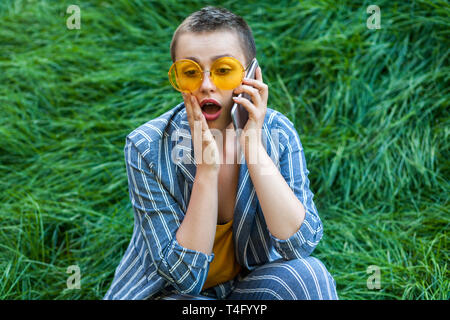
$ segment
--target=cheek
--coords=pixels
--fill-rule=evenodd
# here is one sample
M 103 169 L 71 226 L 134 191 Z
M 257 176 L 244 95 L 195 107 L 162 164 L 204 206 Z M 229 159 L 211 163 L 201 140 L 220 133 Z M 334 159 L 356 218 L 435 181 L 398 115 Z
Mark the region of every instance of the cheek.
M 229 91 L 224 92 L 223 96 L 224 106 L 227 110 L 231 110 L 232 105 L 233 107 L 234 102 L 232 98 L 233 96 L 233 90 L 229 90 Z

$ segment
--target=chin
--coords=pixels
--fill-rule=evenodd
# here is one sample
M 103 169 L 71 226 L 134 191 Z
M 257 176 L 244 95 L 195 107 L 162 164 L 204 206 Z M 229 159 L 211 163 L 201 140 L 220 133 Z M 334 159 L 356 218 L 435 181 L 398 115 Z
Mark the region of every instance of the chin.
M 211 121 L 207 121 L 207 122 L 209 129 L 216 129 L 220 130 L 224 129 L 223 126 L 219 120 L 218 118 L 217 120 Z

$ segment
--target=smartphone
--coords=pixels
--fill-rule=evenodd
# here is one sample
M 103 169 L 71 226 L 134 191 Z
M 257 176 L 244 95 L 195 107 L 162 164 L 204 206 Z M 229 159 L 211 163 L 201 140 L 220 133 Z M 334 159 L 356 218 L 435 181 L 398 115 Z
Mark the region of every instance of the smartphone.
M 239 129 L 243 129 L 248 119 L 248 113 L 246 109 L 241 105 L 235 102 L 231 110 L 231 115 L 234 127 L 236 131 Z M 246 74 L 246 78 L 255 79 L 255 73 L 258 66 L 257 58 L 254 58 Z M 248 99 L 252 101 L 250 97 L 247 93 L 240 93 L 237 97 L 243 97 Z

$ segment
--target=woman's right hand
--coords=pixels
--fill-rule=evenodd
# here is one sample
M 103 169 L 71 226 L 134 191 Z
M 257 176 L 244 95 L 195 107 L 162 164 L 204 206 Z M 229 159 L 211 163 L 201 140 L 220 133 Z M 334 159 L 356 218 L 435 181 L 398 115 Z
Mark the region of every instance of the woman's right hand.
M 187 113 L 187 117 L 190 127 L 194 150 L 195 160 L 197 164 L 197 168 L 201 170 L 207 170 L 218 171 L 220 167 L 220 156 L 217 144 L 209 128 L 196 97 L 188 93 L 182 93 Z

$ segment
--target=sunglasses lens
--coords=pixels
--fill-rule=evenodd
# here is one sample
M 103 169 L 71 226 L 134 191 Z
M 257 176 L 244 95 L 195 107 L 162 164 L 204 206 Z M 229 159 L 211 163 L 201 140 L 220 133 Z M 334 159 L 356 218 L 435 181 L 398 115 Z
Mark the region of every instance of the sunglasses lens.
M 231 90 L 239 86 L 242 81 L 244 74 L 244 69 L 241 63 L 237 60 L 231 57 L 224 57 L 215 61 L 212 67 L 211 75 L 216 86 L 224 90 Z
M 202 73 L 200 68 L 195 62 L 188 60 L 180 60 L 175 62 L 172 66 L 169 71 L 169 79 L 173 87 L 177 90 L 183 92 L 190 92 L 194 91 L 200 87 L 202 79 Z
M 191 60 L 183 59 L 175 62 L 171 67 L 169 71 L 169 78 L 170 82 L 175 89 L 182 92 L 192 92 L 196 90 L 200 87 L 203 80 L 203 76 L 202 70 L 198 64 Z M 231 57 L 223 57 L 214 62 L 211 68 L 211 78 L 217 87 L 224 90 L 232 90 L 240 85 L 244 76 L 244 69 L 242 65 L 238 60 Z

